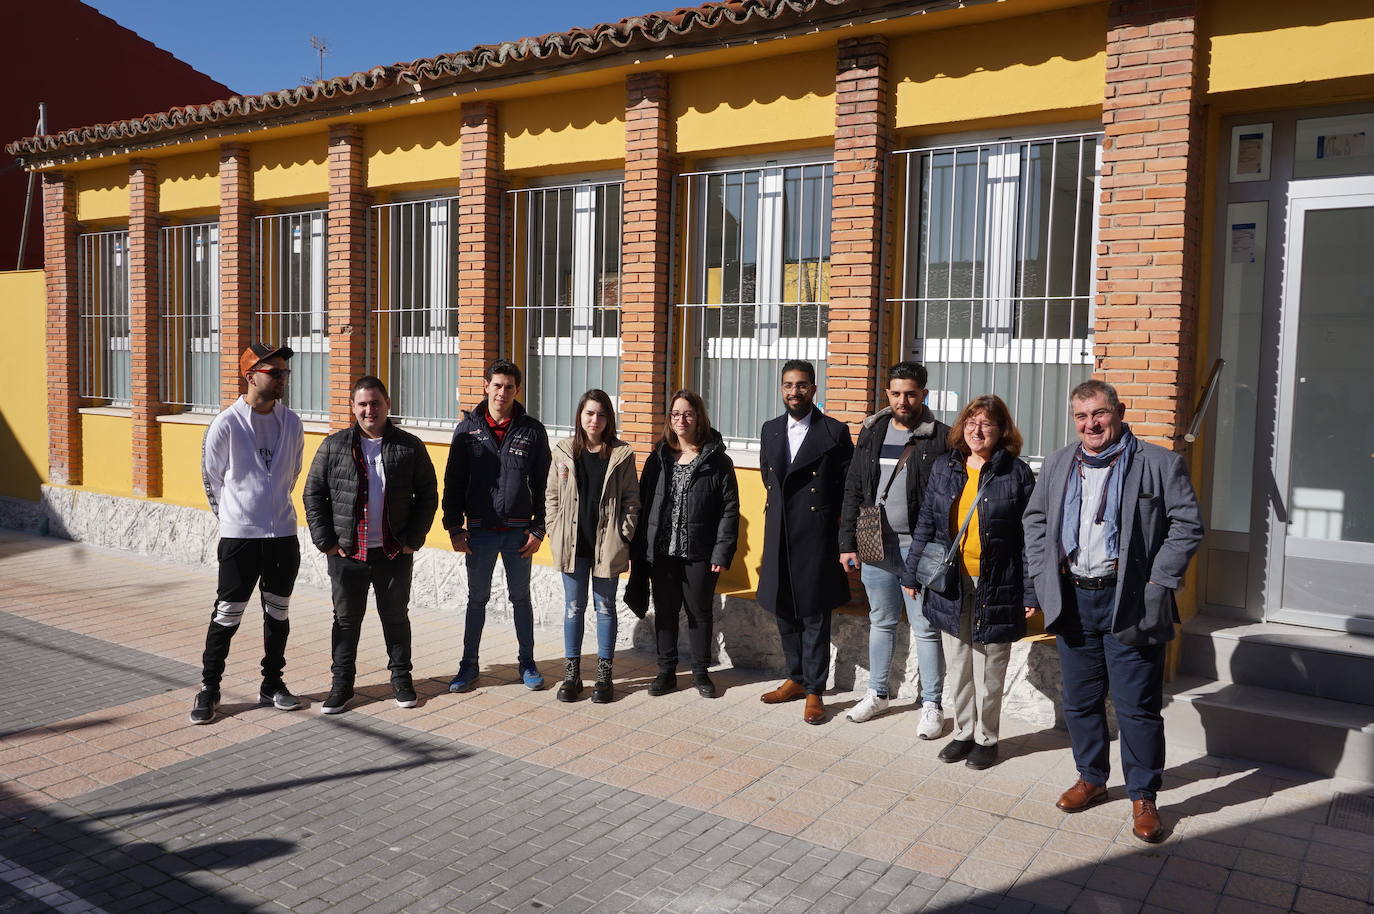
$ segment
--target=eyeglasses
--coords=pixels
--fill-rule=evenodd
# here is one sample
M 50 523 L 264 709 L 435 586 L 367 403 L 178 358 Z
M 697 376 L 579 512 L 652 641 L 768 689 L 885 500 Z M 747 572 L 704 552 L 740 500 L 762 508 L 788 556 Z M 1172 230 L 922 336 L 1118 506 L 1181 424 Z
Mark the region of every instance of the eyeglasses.
M 801 391 L 805 391 L 811 389 L 814 385 L 806 381 L 792 383 L 786 382 L 781 384 L 781 389 L 786 392 Z
M 674 421 L 695 421 L 697 417 L 697 413 L 693 411 L 672 411 L 669 415 L 670 419 Z
M 253 370 L 254 373 L 260 373 L 268 375 L 272 380 L 279 380 L 289 376 L 291 373 L 291 369 L 285 368 L 258 368 Z
M 964 427 L 967 430 L 981 430 L 985 432 L 999 429 L 1001 424 L 973 419 L 965 420 Z

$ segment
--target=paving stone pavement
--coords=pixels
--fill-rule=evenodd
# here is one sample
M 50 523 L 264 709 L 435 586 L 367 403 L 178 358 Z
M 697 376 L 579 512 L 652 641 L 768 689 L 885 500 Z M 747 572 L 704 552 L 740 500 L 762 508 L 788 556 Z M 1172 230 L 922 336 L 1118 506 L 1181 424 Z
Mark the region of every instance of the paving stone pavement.
M 418 708 L 402 710 L 391 704 L 379 631 L 368 621 L 359 666 L 359 698 L 343 716 L 316 714 L 328 684 L 328 595 L 297 589 L 287 679 L 311 706 L 290 714 L 256 706 L 258 646 L 247 630 L 236 639 L 225 683 L 225 715 L 207 728 L 186 725 L 215 573 L 63 541 L 0 532 L 0 836 L 0 911 L 553 911 L 712 912 L 1119 911 L 1370 912 L 1374 836 L 1326 825 L 1332 796 L 1371 787 L 1171 749 L 1160 807 L 1170 834 L 1161 846 L 1144 846 L 1130 837 L 1118 780 L 1113 802 L 1072 817 L 1051 805 L 1074 773 L 1064 734 L 1005 722 L 1000 764 L 983 773 L 934 759 L 943 741 L 920 742 L 906 705 L 862 726 L 839 718 L 858 694 L 827 696 L 834 717 L 822 728 L 803 725 L 798 705 L 763 707 L 757 695 L 772 684 L 747 669 L 713 672 L 723 696 L 710 702 L 687 690 L 654 699 L 645 693 L 653 658 L 628 651 L 616 657 L 617 702 L 564 704 L 520 686 L 513 665 L 488 665 L 476 692 L 449 696 L 445 687 L 462 633 L 459 612 L 415 612 Z M 560 676 L 561 633 L 541 629 L 537 657 L 550 681 Z M 514 656 L 510 626 L 491 624 L 484 635 L 484 657 Z M 96 692 L 62 687 L 90 681 L 109 685 Z

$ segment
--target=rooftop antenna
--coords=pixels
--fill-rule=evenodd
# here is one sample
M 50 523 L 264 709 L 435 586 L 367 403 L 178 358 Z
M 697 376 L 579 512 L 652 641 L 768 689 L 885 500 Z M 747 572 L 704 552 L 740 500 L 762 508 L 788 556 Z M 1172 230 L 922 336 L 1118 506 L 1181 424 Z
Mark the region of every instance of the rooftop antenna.
M 324 58 L 329 52 L 329 47 L 326 38 L 320 36 L 312 35 L 310 38 L 310 45 L 318 54 L 318 80 L 323 82 L 324 76 Z

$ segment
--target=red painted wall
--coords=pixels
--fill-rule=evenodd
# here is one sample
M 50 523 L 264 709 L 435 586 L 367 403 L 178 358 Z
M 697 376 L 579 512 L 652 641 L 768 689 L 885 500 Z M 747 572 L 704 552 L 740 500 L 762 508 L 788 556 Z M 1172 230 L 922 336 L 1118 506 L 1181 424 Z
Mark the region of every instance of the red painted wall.
M 178 106 L 208 102 L 234 95 L 232 90 L 77 0 L 41 0 L 34 2 L 8 4 L 0 37 L 0 57 L 12 75 L 5 92 L 0 92 L 0 145 L 35 134 L 39 102 L 46 102 L 48 132 L 132 118 Z M 0 165 L 0 270 L 16 269 L 27 177 L 11 157 Z M 36 188 L 23 269 L 42 267 L 41 206 Z

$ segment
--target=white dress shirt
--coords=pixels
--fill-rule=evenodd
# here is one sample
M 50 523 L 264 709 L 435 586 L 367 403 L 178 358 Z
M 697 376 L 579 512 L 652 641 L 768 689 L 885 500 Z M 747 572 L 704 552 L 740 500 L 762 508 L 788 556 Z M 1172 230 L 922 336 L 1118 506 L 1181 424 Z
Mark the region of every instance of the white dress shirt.
M 795 419 L 789 415 L 787 422 L 788 455 L 789 463 L 794 460 L 810 428 L 813 412 L 808 412 L 802 419 Z

